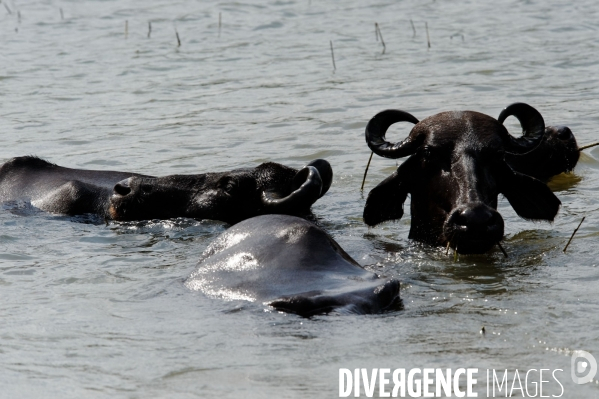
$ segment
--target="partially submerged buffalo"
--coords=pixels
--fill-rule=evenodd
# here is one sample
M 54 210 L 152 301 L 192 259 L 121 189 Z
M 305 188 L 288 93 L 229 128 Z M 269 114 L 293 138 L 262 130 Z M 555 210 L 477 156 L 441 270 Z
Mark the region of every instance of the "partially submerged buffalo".
M 164 219 L 176 217 L 219 220 L 232 224 L 257 215 L 272 213 L 295 214 L 308 213 L 310 206 L 328 190 L 332 181 L 332 169 L 327 161 L 319 159 L 298 170 L 275 163 L 264 163 L 254 168 L 239 169 L 228 172 L 155 177 L 126 172 L 87 170 L 64 168 L 35 157 L 26 156 L 11 159 L 0 167 L 0 202 L 21 200 L 30 201 L 33 206 L 48 212 L 72 215 L 91 213 L 99 215 L 107 219 L 120 220 Z
M 399 304 L 399 282 L 395 280 L 384 281 L 375 274 L 364 269 L 354 260 L 326 233 L 314 224 L 296 217 L 284 215 L 266 215 L 249 219 L 233 226 L 213 241 L 202 256 L 198 269 L 185 282 L 188 288 L 200 291 L 211 297 L 233 300 L 257 301 L 281 311 L 295 313 L 304 317 L 331 312 L 350 313 L 377 313 Z
M 509 115 L 513 115 L 519 119 L 523 128 L 522 137 L 516 140 L 527 141 L 534 141 L 542 136 L 538 145 L 529 152 L 521 154 L 506 152 L 505 157 L 506 162 L 516 171 L 536 178 L 540 180 L 545 181 L 558 174 L 572 171 L 578 162 L 580 151 L 572 131 L 567 126 L 550 126 L 546 127 L 542 116 L 535 108 L 523 103 L 514 103 L 505 108 L 498 117 L 498 122 L 503 123 Z
M 506 153 L 506 161 L 514 170 L 546 182 L 554 176 L 564 173 L 571 172 L 575 167 L 579 159 L 580 151 L 575 138 L 569 127 L 563 126 L 549 126 L 545 128 L 545 134 L 543 140 L 537 147 L 526 154 L 521 155 L 517 154 Z
M 396 110 L 386 110 L 374 116 L 366 126 L 366 140 L 372 151 L 381 156 L 391 158 L 409 157 L 397 170 L 369 193 L 363 215 L 366 224 L 375 225 L 384 221 L 403 217 L 403 202 L 411 193 L 411 225 L 409 237 L 417 240 L 435 245 L 450 245 L 460 253 L 484 253 L 503 238 L 504 224 L 502 217 L 496 210 L 498 195 L 503 193 L 518 215 L 526 219 L 553 221 L 561 204 L 559 200 L 543 182 L 513 170 L 505 159 L 507 153 L 519 155 L 529 153 L 543 140 L 545 127 L 527 106 L 515 106 L 501 114 L 506 118 L 511 114 L 519 119 L 525 131 L 533 132 L 531 137 L 515 138 L 510 135 L 502 124 L 492 117 L 474 111 L 452 112 L 443 112 L 420 121 L 407 112 Z M 407 139 L 395 144 L 385 141 L 385 134 L 390 125 L 403 120 L 415 124 Z

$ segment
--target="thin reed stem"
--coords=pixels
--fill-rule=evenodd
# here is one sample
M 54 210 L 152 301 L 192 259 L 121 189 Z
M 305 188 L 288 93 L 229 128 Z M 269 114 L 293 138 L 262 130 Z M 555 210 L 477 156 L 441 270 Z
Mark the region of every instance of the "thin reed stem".
M 364 186 L 367 174 L 367 172 L 373 156 L 373 152 L 372 151 L 369 159 L 365 170 L 361 187 L 360 191 L 363 191 Z
M 335 71 L 336 69 L 336 67 L 334 53 L 332 39 L 330 42 L 330 46 L 332 58 L 332 61 L 333 65 Z
M 430 39 L 429 33 L 428 26 L 427 22 L 425 22 L 425 26 L 427 39 L 428 48 L 430 49 L 431 48 Z
M 581 151 L 586 149 L 591 148 L 595 146 L 599 145 L 599 141 L 598 143 L 594 143 L 590 144 L 580 147 L 579 148 L 578 150 Z
M 383 38 L 382 33 L 378 24 L 379 23 L 375 23 L 375 29 L 376 29 L 381 40 L 382 46 L 383 44 L 383 49 L 382 54 L 384 54 L 386 50 L 386 46 Z
M 573 238 L 576 233 L 584 221 L 586 217 L 583 217 L 577 228 L 575 229 L 570 238 L 567 244 L 563 250 L 564 254 L 565 253 Z
M 497 244 L 499 248 L 503 254 L 506 259 L 508 256 L 506 252 L 501 245 L 500 242 L 497 242 Z

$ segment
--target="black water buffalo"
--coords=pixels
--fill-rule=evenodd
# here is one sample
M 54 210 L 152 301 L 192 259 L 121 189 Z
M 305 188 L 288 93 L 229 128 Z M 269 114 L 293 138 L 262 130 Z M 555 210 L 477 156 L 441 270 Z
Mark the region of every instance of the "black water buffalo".
M 373 117 L 366 127 L 366 140 L 370 148 L 380 156 L 391 158 L 409 157 L 393 174 L 378 185 L 369 193 L 363 215 L 366 224 L 375 225 L 387 220 L 401 218 L 403 214 L 403 203 L 411 193 L 411 226 L 409 237 L 424 242 L 436 245 L 450 244 L 460 253 L 484 253 L 503 238 L 504 223 L 500 214 L 496 211 L 498 195 L 503 193 L 518 215 L 526 219 L 553 221 L 561 203 L 545 184 L 534 178 L 514 171 L 505 161 L 505 153 L 524 154 L 535 148 L 543 138 L 545 127 L 531 112 L 529 108 L 518 106 L 508 110 L 502 115 L 515 114 L 526 131 L 534 132 L 533 137 L 513 138 L 502 124 L 492 117 L 473 111 L 439 113 L 420 122 L 409 113 L 397 110 L 386 110 Z M 401 121 L 406 121 L 416 124 L 406 139 L 396 144 L 385 141 L 385 134 L 390 125 Z
M 536 178 L 540 180 L 545 181 L 558 174 L 572 171 L 578 162 L 580 151 L 572 131 L 567 126 L 549 126 L 542 129 L 526 129 L 531 123 L 527 121 L 521 122 L 523 133 L 521 140 L 535 140 L 539 134 L 544 135 L 538 145 L 529 152 L 522 154 L 517 154 L 506 152 L 505 157 L 506 162 L 516 171 Z M 523 103 L 514 103 L 505 108 L 498 117 L 498 122 L 503 123 L 508 116 L 512 115 L 533 120 L 533 126 L 545 126 L 543 117 L 535 108 Z
M 285 215 L 263 215 L 243 221 L 233 226 L 213 241 L 203 254 L 197 270 L 187 280 L 185 284 L 189 289 L 201 291 L 208 296 L 231 300 L 257 301 L 282 311 L 294 313 L 307 317 L 334 311 L 344 313 L 378 313 L 394 305 L 399 305 L 399 282 L 395 280 L 384 281 L 375 274 L 364 269 L 354 260 L 324 231 L 312 223 L 296 217 Z
M 39 209 L 50 212 L 71 215 L 93 213 L 108 219 L 120 220 L 165 219 L 176 217 L 219 220 L 232 224 L 257 215 L 271 213 L 300 214 L 307 213 L 311 205 L 328 190 L 332 181 L 332 169 L 326 160 L 316 160 L 299 170 L 275 163 L 264 163 L 252 169 L 239 169 L 227 172 L 155 177 L 126 172 L 85 170 L 64 168 L 35 157 L 18 157 L 6 162 L 0 169 L 0 202 L 26 200 Z

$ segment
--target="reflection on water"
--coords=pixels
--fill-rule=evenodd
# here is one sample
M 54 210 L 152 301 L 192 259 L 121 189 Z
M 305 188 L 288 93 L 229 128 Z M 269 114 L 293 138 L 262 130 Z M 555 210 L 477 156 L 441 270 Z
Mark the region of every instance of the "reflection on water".
M 366 196 L 373 187 L 396 169 L 398 161 L 373 157 L 363 194 L 359 190 L 369 153 L 363 137 L 366 121 L 381 109 L 401 108 L 421 119 L 441 111 L 470 109 L 496 116 L 507 104 L 522 100 L 538 108 L 548 122 L 570 125 L 580 144 L 598 140 L 597 7 L 591 1 L 421 2 L 294 1 L 240 2 L 120 1 L 44 2 L 6 0 L 0 14 L 0 161 L 30 153 L 67 167 L 126 170 L 153 175 L 204 173 L 276 161 L 296 168 L 320 156 L 328 159 L 336 173 L 330 192 L 313 206 L 315 218 L 355 260 L 381 276 L 400 278 L 403 307 L 377 316 L 331 315 L 305 319 L 267 309 L 263 304 L 215 300 L 182 285 L 209 243 L 228 227 L 220 222 L 184 220 L 106 223 L 95 217 L 68 217 L 43 213 L 26 203 L 3 204 L 0 210 L 0 357 L 2 397 L 336 397 L 339 367 L 561 368 L 568 372 L 571 351 L 580 348 L 599 355 L 597 320 L 597 193 L 599 148 L 585 150 L 574 173 L 557 176 L 549 184 L 563 202 L 554 224 L 521 220 L 502 197 L 498 208 L 506 223 L 505 258 L 498 248 L 483 256 L 460 256 L 406 239 L 410 228 L 409 199 L 403 220 L 368 228 L 360 220 Z M 567 397 L 592 397 L 598 394 L 598 384 L 579 386 L 563 380 Z M 406 136 L 410 128 L 398 123 L 387 134 L 394 142 Z M 583 216 L 588 217 L 564 255 L 562 249 Z M 377 21 L 387 43 L 384 55 L 373 31 Z M 333 40 L 337 70 L 333 71 L 329 42 Z M 517 121 L 508 121 L 509 132 L 519 132 Z M 429 28 L 431 48 L 426 45 L 425 22 Z M 175 28 L 182 42 L 177 48 Z

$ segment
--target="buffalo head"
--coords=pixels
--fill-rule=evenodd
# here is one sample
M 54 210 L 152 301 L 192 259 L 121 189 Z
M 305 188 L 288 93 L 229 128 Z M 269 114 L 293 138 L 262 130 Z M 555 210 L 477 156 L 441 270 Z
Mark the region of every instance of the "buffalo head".
M 536 178 L 545 182 L 555 175 L 573 170 L 578 161 L 580 152 L 575 137 L 567 126 L 549 126 L 544 129 L 544 135 L 537 146 L 532 150 L 524 154 L 516 154 L 507 152 L 505 158 L 508 164 L 516 171 Z M 522 140 L 535 140 L 542 131 L 526 129 L 527 122 L 519 119 L 534 114 L 534 118 L 544 125 L 543 118 L 538 111 L 526 104 L 514 103 L 505 108 L 498 117 L 498 122 L 503 123 L 507 117 L 513 115 L 520 120 L 523 130 Z
M 372 151 L 381 156 L 391 158 L 409 157 L 397 170 L 369 193 L 363 216 L 366 224 L 375 225 L 387 220 L 401 218 L 403 214 L 403 203 L 411 193 L 411 227 L 409 237 L 427 243 L 441 245 L 449 244 L 461 253 L 484 253 L 503 237 L 504 223 L 500 214 L 496 211 L 498 194 L 504 194 L 518 215 L 526 219 L 553 221 L 561 203 L 545 184 L 534 178 L 514 171 L 505 161 L 505 153 L 524 154 L 535 148 L 543 138 L 544 124 L 523 106 L 515 111 L 526 130 L 534 132 L 534 138 L 516 138 L 511 136 L 502 124 L 490 116 L 471 111 L 439 113 L 420 122 L 407 112 L 396 110 L 386 110 L 374 116 L 366 126 L 366 140 Z M 415 124 L 408 137 L 395 145 L 385 140 L 385 134 L 390 125 L 402 120 Z
M 327 161 L 318 159 L 299 170 L 275 163 L 264 163 L 253 169 L 241 169 L 220 173 L 209 173 L 197 175 L 175 175 L 155 178 L 147 177 L 131 177 L 117 183 L 110 198 L 109 213 L 110 217 L 116 220 L 163 219 L 180 216 L 199 219 L 209 219 L 220 220 L 232 224 L 251 217 L 264 214 L 308 214 L 310 206 L 328 190 L 332 181 L 332 169 Z

